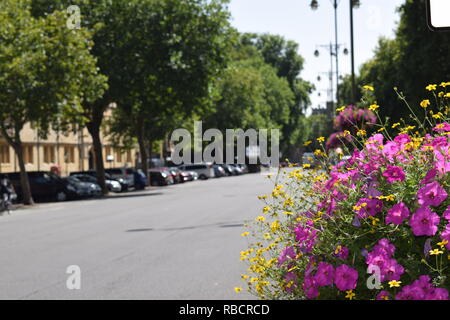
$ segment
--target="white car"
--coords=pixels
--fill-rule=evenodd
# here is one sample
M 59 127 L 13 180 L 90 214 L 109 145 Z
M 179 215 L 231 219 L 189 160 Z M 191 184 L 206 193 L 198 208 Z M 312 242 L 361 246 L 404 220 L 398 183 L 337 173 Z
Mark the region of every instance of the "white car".
M 199 178 L 200 179 L 204 180 L 215 177 L 214 169 L 212 164 L 202 163 L 204 164 L 186 164 L 178 166 L 179 169 L 183 171 L 193 171 L 197 173 Z

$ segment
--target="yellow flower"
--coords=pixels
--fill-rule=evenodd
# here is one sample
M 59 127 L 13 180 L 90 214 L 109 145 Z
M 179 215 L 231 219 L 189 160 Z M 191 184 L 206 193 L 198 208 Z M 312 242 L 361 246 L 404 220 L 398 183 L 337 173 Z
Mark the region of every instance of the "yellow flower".
M 400 123 L 396 123 L 392 125 L 392 128 L 395 128 L 401 125 Z
M 340 108 L 337 108 L 336 111 L 340 113 L 341 112 L 345 110 L 347 108 L 344 106 Z
M 241 278 L 244 280 L 248 279 L 250 277 L 247 275 L 241 275 Z
M 250 233 L 249 232 L 245 232 L 240 235 L 243 237 L 245 237 L 249 235 Z
M 444 87 L 450 86 L 450 82 L 442 82 L 440 85 L 440 86 L 446 88 Z
M 263 213 L 265 213 L 265 214 L 269 212 L 270 211 L 270 207 L 267 206 L 263 208 Z
M 346 296 L 344 297 L 350 300 L 354 300 L 352 299 L 357 295 L 351 290 L 347 291 L 346 292 Z
M 320 137 L 316 139 L 318 140 L 316 141 L 320 142 L 324 142 L 325 141 L 325 137 Z
M 421 107 L 423 108 L 427 108 L 430 104 L 430 100 L 426 99 L 427 100 L 423 100 L 420 104 Z
M 280 223 L 277 221 L 273 221 L 275 222 L 272 222 L 271 226 L 271 230 L 272 232 L 276 232 L 280 227 Z
M 304 143 L 304 146 L 309 146 L 312 142 L 313 141 L 308 141 Z
M 365 130 L 361 129 L 359 131 L 358 129 L 357 135 L 360 136 L 366 136 L 366 134 L 367 134 Z
M 443 251 L 442 251 L 438 249 L 433 249 L 435 250 L 430 250 L 429 253 L 431 255 L 438 255 L 443 254 Z
M 450 92 L 448 93 L 446 93 L 445 96 L 446 98 L 450 98 Z
M 382 128 L 378 129 L 377 132 L 382 132 L 386 130 L 383 126 Z
M 303 164 L 303 168 L 306 169 L 306 168 L 310 168 L 312 166 L 309 164 Z
M 240 287 L 235 287 L 234 289 L 236 293 L 238 293 L 242 291 L 242 288 Z
M 373 87 L 369 85 L 366 85 L 361 88 L 365 89 L 363 90 L 374 91 L 374 88 Z
M 426 90 L 431 91 L 433 91 L 437 89 L 437 85 L 435 84 L 431 84 L 427 86 L 426 89 Z
M 256 218 L 256 221 L 260 221 L 263 222 L 267 219 L 265 217 L 261 216 L 260 216 Z
M 401 281 L 399 281 L 393 280 L 388 283 L 390 287 L 391 288 L 396 287 L 400 287 Z
M 369 110 L 372 111 L 376 111 L 379 107 L 380 106 L 376 104 L 372 104 L 374 105 L 369 106 Z
M 448 245 L 448 241 L 447 240 L 443 240 L 442 242 L 437 243 L 437 245 L 441 247 L 442 250 L 447 243 Z

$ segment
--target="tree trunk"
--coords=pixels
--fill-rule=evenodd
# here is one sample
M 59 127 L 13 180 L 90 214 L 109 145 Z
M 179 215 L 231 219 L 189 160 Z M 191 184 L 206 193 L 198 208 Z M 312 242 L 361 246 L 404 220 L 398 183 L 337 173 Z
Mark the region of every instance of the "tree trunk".
M 105 172 L 104 164 L 103 159 L 103 153 L 101 140 L 100 136 L 101 118 L 99 120 L 98 118 L 93 120 L 87 124 L 87 128 L 91 136 L 93 141 L 94 157 L 98 183 L 101 188 L 104 195 L 108 194 L 108 189 L 106 185 Z
M 14 137 L 10 136 L 5 128 L 1 126 L 1 133 L 2 135 L 8 143 L 14 150 L 16 154 L 19 165 L 20 171 L 20 179 L 23 202 L 26 205 L 33 205 L 34 201 L 32 197 L 31 190 L 29 182 L 28 175 L 26 171 L 25 163 L 23 155 L 23 148 L 20 136 L 21 127 L 19 124 L 15 129 Z
M 32 197 L 31 190 L 29 182 L 28 174 L 27 174 L 24 160 L 23 153 L 22 145 L 21 141 L 15 141 L 15 143 L 13 147 L 17 156 L 20 172 L 20 179 L 23 202 L 26 205 L 33 205 L 34 201 Z
M 151 182 L 149 177 L 150 177 L 148 170 L 149 170 L 148 165 L 148 155 L 144 136 L 144 132 L 143 125 L 142 121 L 138 121 L 137 132 L 137 136 L 139 147 L 141 159 L 141 163 L 142 169 L 146 177 L 149 184 L 149 186 Z

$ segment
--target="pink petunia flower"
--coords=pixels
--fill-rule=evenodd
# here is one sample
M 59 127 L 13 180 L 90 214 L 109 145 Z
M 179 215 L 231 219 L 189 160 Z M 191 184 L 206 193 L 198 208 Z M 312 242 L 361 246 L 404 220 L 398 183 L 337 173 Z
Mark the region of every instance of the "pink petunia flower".
M 420 189 L 417 194 L 419 204 L 422 206 L 439 206 L 447 197 L 447 193 L 443 187 L 439 183 L 435 181 L 426 185 Z
M 448 224 L 447 224 L 444 230 L 441 234 L 441 239 L 444 240 L 448 241 L 448 243 L 446 245 L 447 250 L 450 250 L 450 223 Z
M 403 182 L 405 179 L 405 173 L 402 168 L 401 168 L 397 166 L 387 166 L 387 168 L 383 173 L 383 175 L 386 179 L 388 183 L 392 183 L 398 181 Z
M 315 276 L 315 280 L 317 285 L 322 287 L 332 285 L 334 281 L 334 270 L 333 266 L 329 264 L 324 262 L 320 262 Z
M 391 223 L 395 225 L 401 225 L 405 219 L 409 217 L 410 216 L 410 212 L 407 206 L 402 202 L 395 205 L 390 209 L 388 211 L 385 222 L 386 224 L 390 224 Z
M 434 129 L 433 127 L 433 131 L 438 132 L 450 132 L 450 124 L 445 122 L 445 123 L 438 124 Z
M 384 290 L 382 291 L 380 291 L 376 297 L 376 300 L 389 300 L 390 298 L 390 293 Z
M 289 246 L 285 248 L 284 248 L 281 253 L 278 259 L 278 265 L 280 266 L 285 263 L 288 259 L 293 259 L 296 257 L 296 253 L 293 247 Z
M 342 291 L 354 290 L 356 288 L 358 277 L 358 272 L 354 269 L 350 267 L 347 265 L 342 265 L 338 267 L 337 266 L 335 273 L 335 283 L 337 288 Z
M 314 277 L 312 275 L 308 275 L 306 276 L 305 276 L 302 287 L 304 292 L 307 299 L 313 299 L 319 295 L 318 286 L 316 282 Z
M 429 170 L 425 177 L 424 178 L 420 183 L 421 185 L 425 185 L 431 183 L 433 180 L 437 175 L 437 169 L 434 168 L 434 169 Z
M 436 234 L 438 230 L 438 226 L 440 221 L 440 217 L 436 213 L 432 212 L 430 208 L 426 207 L 422 207 L 417 210 L 415 214 L 413 214 L 410 220 L 410 225 L 415 236 L 432 236 Z
M 448 206 L 446 210 L 445 212 L 444 210 L 443 217 L 444 219 L 449 220 L 450 220 L 450 206 Z

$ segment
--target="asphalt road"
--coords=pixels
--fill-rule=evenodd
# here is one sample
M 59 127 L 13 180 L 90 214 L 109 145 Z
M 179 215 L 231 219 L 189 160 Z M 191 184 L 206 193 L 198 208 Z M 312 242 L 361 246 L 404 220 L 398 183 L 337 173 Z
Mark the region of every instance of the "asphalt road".
M 246 230 L 242 224 L 258 215 L 263 205 L 255 196 L 270 192 L 272 183 L 261 174 L 249 174 L 243 176 L 214 179 L 158 188 L 147 191 L 120 195 L 113 198 L 38 205 L 34 208 L 17 210 L 9 216 L 0 216 L 0 299 L 248 299 L 253 297 L 242 292 L 237 295 L 232 288 L 242 285 L 240 277 L 247 267 L 239 260 L 239 252 L 247 248 L 246 240 L 239 235 Z M 69 290 L 66 284 L 68 277 L 67 268 L 72 265 L 80 266 L 81 273 L 81 289 Z

